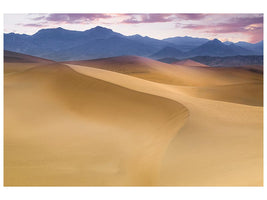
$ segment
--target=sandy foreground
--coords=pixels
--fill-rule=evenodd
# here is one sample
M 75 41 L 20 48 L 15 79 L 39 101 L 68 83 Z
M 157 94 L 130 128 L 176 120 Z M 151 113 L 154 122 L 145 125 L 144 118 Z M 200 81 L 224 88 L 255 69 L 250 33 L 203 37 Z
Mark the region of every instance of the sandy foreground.
M 170 65 L 138 58 L 146 68 L 141 67 L 135 63 L 136 69 L 127 67 L 107 69 L 108 64 L 100 65 L 84 63 L 59 64 L 17 63 L 5 63 L 4 104 L 4 186 L 170 186 L 263 186 L 263 131 L 262 76 L 249 71 L 231 71 L 229 76 L 227 70 L 212 71 L 204 66 L 200 68 Z

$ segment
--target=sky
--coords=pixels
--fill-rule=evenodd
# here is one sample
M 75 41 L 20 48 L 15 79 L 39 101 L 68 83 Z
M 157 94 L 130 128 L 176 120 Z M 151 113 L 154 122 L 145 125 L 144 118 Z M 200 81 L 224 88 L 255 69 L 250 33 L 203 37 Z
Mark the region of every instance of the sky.
M 215 14 L 193 13 L 195 14 L 185 13 L 176 14 L 168 13 L 160 13 L 162 14 L 153 13 L 147 14 L 143 13 L 139 14 L 132 13 L 128 14 L 118 13 L 120 14 L 110 13 L 86 13 L 69 14 L 61 13 L 44 13 L 40 14 L 34 13 L 29 14 L 4 14 L 4 32 L 8 33 L 12 32 L 16 33 L 32 35 L 41 29 L 48 28 L 54 28 L 61 27 L 65 29 L 82 31 L 87 30 L 96 26 L 102 26 L 125 35 L 133 35 L 138 34 L 151 37 L 158 39 L 180 36 L 186 36 L 212 39 L 216 38 L 222 41 L 229 41 L 234 42 L 243 41 L 253 43 L 263 40 L 263 14 L 221 14 L 217 13 Z

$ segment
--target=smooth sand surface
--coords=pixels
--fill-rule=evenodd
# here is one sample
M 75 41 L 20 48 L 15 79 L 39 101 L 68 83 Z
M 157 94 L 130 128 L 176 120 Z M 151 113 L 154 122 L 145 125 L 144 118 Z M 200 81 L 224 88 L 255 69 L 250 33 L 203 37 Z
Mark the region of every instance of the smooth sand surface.
M 190 95 L 197 97 L 216 100 L 236 103 L 250 105 L 259 106 L 263 106 L 263 85 L 262 81 L 256 81 L 254 82 L 250 82 L 238 84 L 215 86 L 193 87 L 188 86 L 186 87 L 179 87 L 179 90 L 183 91 Z
M 79 74 L 66 66 L 55 64 L 35 67 L 31 69 L 5 77 L 5 151 L 5 186 L 18 185 L 158 185 L 162 157 L 170 142 L 184 123 L 188 116 L 188 112 L 186 108 L 177 102 L 164 98 L 142 93 L 124 88 L 101 80 Z M 7 69 L 9 64 L 4 64 Z
M 263 79 L 262 74 L 252 72 L 248 70 L 244 69 L 230 68 L 199 67 L 168 64 L 146 58 L 134 56 L 123 56 L 119 57 L 82 61 L 76 61 L 66 63 L 97 68 L 117 72 L 152 81 L 161 83 L 178 85 L 189 86 L 200 86 L 221 85 L 236 84 L 245 83 L 249 81 L 262 81 Z
M 53 63 L 54 61 L 49 60 L 42 58 L 28 55 L 14 52 L 10 51 L 4 50 L 4 62 L 7 63 L 39 63 Z
M 235 102 L 239 95 L 231 96 L 231 86 L 236 87 L 243 84 L 259 84 L 262 79 L 258 74 L 245 70 L 237 71 L 236 69 L 198 70 L 194 67 L 176 66 L 161 64 L 141 57 L 122 58 L 95 60 L 99 65 L 81 61 L 79 65 L 47 64 L 30 67 L 24 71 L 10 63 L 5 63 L 5 72 L 11 65 L 13 73 L 5 73 L 4 107 L 5 128 L 4 133 L 4 182 L 5 186 L 28 185 L 96 185 L 136 185 L 209 186 L 261 186 L 263 182 L 263 107 L 255 105 L 259 97 L 251 98 L 245 102 Z M 211 89 L 209 94 L 209 88 L 221 87 L 224 95 Z
M 203 67 L 176 65 L 166 64 L 150 59 L 133 56 L 124 56 L 112 58 L 100 59 L 85 61 L 74 61 L 69 63 L 111 71 L 120 73 L 155 82 L 180 86 L 186 86 L 181 88 L 181 90 L 186 91 L 187 94 L 197 97 L 218 100 L 229 102 L 245 104 L 249 105 L 262 106 L 263 104 L 263 77 L 262 73 L 259 73 L 242 68 L 231 68 L 229 67 L 225 68 Z M 188 61 L 187 64 L 191 64 Z
M 259 186 L 263 184 L 263 163 L 262 159 L 263 125 L 263 108 L 219 101 L 215 101 L 193 97 L 180 90 L 179 87 L 155 83 L 116 73 L 98 69 L 71 65 L 72 68 L 81 73 L 120 85 L 134 90 L 141 91 L 151 94 L 165 97 L 181 103 L 189 110 L 189 117 L 185 125 L 177 134 L 170 144 L 162 162 L 160 185 L 199 186 L 235 186 L 243 186 L 250 185 Z
M 170 64 L 172 64 L 179 65 L 195 67 L 209 67 L 209 66 L 195 61 L 190 59 L 184 59 L 186 60 L 177 61 Z

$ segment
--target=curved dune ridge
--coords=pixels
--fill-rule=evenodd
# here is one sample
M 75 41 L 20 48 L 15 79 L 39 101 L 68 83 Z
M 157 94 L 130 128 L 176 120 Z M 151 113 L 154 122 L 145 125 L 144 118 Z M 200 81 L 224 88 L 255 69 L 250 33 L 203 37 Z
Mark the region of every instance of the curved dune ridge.
M 256 106 L 263 106 L 263 74 L 241 68 L 229 68 L 201 67 L 177 65 L 168 64 L 145 58 L 134 56 L 120 56 L 122 57 L 109 58 L 84 61 L 79 61 L 67 62 L 70 64 L 74 64 L 117 72 L 155 82 L 180 86 L 182 91 L 186 91 L 188 95 L 203 98 L 229 102 L 238 103 Z
M 53 61 L 46 59 L 38 57 L 28 55 L 4 50 L 4 62 L 9 63 L 52 63 Z
M 5 185 L 158 185 L 161 159 L 169 143 L 184 123 L 188 115 L 187 109 L 179 103 L 168 99 L 134 91 L 97 79 L 79 74 L 65 65 L 55 64 L 37 66 L 29 70 L 6 77 L 5 82 Z M 10 67 L 7 63 L 5 67 Z
M 260 74 L 243 69 L 214 69 L 166 64 L 144 58 L 132 56 L 70 62 L 72 64 L 61 64 L 57 63 L 36 65 L 25 70 L 21 70 L 19 65 L 12 63 L 5 63 L 5 71 L 11 66 L 15 73 L 5 73 L 4 107 L 5 127 L 4 149 L 5 163 L 4 169 L 5 185 L 95 185 L 132 185 L 211 186 L 259 186 L 263 184 L 262 136 L 263 128 L 263 109 L 259 104 L 260 95 L 256 95 L 262 79 Z
M 185 66 L 198 67 L 208 67 L 210 66 L 197 62 L 190 59 L 184 59 L 186 60 L 177 61 L 170 64 L 181 65 Z
M 129 75 L 151 81 L 156 82 L 168 84 L 180 85 L 187 86 L 201 86 L 220 85 L 224 85 L 241 83 L 258 80 L 262 82 L 262 75 L 250 71 L 245 69 L 229 68 L 224 68 L 206 67 L 208 68 L 200 67 L 187 66 L 179 65 L 175 65 L 164 63 L 150 59 L 136 56 L 119 56 L 121 57 L 108 58 L 92 60 L 82 61 L 76 61 L 66 62 L 66 64 L 73 64 L 92 67 L 121 73 Z
M 138 91 L 142 91 L 151 94 L 165 97 L 181 103 L 189 110 L 190 115 L 185 125 L 176 135 L 169 146 L 162 162 L 160 185 L 199 186 L 219 186 L 256 185 L 258 186 L 263 184 L 262 138 L 263 126 L 263 108 L 231 103 L 207 100 L 190 96 L 185 92 L 174 86 L 155 83 L 104 70 L 73 65 L 68 65 L 78 72 L 86 75 L 91 76 Z
M 9 75 L 13 73 L 17 73 L 29 69 L 38 65 L 48 63 L 46 64 L 53 63 L 53 61 L 41 58 L 28 55 L 4 50 L 4 63 L 8 63 L 8 67 L 4 67 L 4 71 L 5 75 Z

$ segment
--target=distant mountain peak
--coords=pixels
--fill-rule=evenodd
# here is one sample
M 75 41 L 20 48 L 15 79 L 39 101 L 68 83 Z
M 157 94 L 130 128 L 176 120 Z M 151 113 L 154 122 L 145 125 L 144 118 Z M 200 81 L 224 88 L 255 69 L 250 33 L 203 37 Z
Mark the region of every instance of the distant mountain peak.
M 115 34 L 120 35 L 120 34 L 115 32 L 111 29 L 106 28 L 101 26 L 96 26 L 96 27 L 89 29 L 83 32 L 91 34 L 98 36 L 97 35 L 99 36 L 102 35 L 108 35 L 112 34 L 113 35 Z
M 234 44 L 234 43 L 230 41 L 226 41 L 222 43 L 225 43 L 223 44 L 229 45 Z
M 96 26 L 96 27 L 93 28 L 95 29 L 108 29 L 108 28 L 100 26 Z
M 38 36 L 43 34 L 52 33 L 61 33 L 71 31 L 69 30 L 64 29 L 61 27 L 56 27 L 58 28 L 53 28 L 41 29 L 37 32 L 34 34 L 32 35 L 34 36 Z
M 113 30 L 111 29 L 100 26 L 97 26 L 93 28 L 86 31 L 104 31 L 113 32 Z
M 139 34 L 134 34 L 136 35 L 131 35 L 128 37 L 135 38 L 142 38 L 144 37 Z
M 62 28 L 62 27 L 58 27 L 54 29 L 59 30 L 66 30 Z
M 221 44 L 222 42 L 216 38 L 211 41 L 211 42 Z

